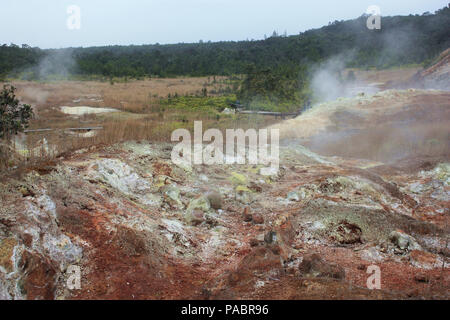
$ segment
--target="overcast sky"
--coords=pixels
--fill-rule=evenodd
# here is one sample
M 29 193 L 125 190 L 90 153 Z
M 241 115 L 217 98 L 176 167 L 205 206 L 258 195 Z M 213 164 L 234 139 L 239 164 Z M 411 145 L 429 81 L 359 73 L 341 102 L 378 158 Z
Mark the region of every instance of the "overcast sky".
M 166 43 L 231 40 L 260 39 L 276 30 L 281 34 L 286 31 L 290 35 L 313 28 L 321 27 L 331 21 L 353 19 L 364 13 L 370 5 L 379 5 L 382 15 L 398 15 L 421 14 L 427 11 L 433 12 L 447 5 L 449 0 L 308 0 L 125 0 L 1 0 L 0 43 L 27 44 L 44 48 L 52 48 L 88 46 Z M 71 5 L 77 5 L 81 10 L 81 29 L 71 31 L 67 26 L 68 15 L 67 8 Z

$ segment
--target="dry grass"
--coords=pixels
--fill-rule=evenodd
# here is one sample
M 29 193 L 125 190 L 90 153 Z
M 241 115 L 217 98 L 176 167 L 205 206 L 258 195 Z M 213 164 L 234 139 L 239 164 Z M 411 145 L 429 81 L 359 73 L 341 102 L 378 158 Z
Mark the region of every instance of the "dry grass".
M 64 105 L 70 106 L 79 105 L 87 105 L 97 107 L 109 107 L 131 112 L 144 112 L 159 100 L 159 98 L 165 98 L 169 95 L 200 95 L 204 87 L 208 90 L 209 95 L 217 95 L 225 91 L 231 87 L 232 81 L 225 77 L 199 77 L 197 78 L 182 78 L 150 79 L 137 81 L 121 82 L 117 82 L 112 85 L 108 82 L 88 81 L 64 81 L 44 83 L 23 81 L 17 81 L 12 84 L 18 88 L 17 94 L 23 102 L 30 103 L 35 106 L 40 110 L 52 107 Z
M 177 107 L 161 103 L 161 99 L 169 96 L 201 96 L 203 88 L 207 88 L 209 97 L 219 96 L 219 92 L 227 92 L 232 84 L 231 80 L 223 77 L 198 78 L 156 79 L 111 84 L 107 82 L 91 82 L 67 81 L 44 83 L 19 81 L 12 84 L 18 88 L 18 96 L 22 102 L 32 104 L 36 115 L 30 125 L 30 129 L 56 128 L 53 132 L 27 134 L 25 140 L 16 148 L 23 150 L 9 161 L 9 166 L 33 165 L 50 160 L 68 152 L 99 145 L 107 145 L 130 140 L 169 141 L 174 130 L 180 128 L 192 130 L 194 121 L 202 120 L 204 129 L 213 128 L 224 130 L 230 128 L 262 128 L 276 121 L 268 117 L 242 115 L 238 116 L 221 114 L 213 107 L 190 108 L 189 106 Z M 121 112 L 101 114 L 87 114 L 79 116 L 66 115 L 59 110 L 59 106 L 78 106 L 107 107 L 119 109 Z M 94 136 L 83 137 L 63 129 L 72 128 L 96 127 L 101 126 L 103 130 L 96 131 Z M 48 148 L 43 143 L 45 137 Z

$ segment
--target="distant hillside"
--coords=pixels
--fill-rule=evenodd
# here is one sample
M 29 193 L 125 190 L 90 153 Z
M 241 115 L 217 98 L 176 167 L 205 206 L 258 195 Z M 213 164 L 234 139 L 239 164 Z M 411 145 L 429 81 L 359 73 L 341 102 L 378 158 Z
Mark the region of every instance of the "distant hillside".
M 409 79 L 405 81 L 392 81 L 386 85 L 391 88 L 396 88 L 401 89 L 412 88 L 431 89 L 450 90 L 450 48 L 443 52 L 424 69 L 419 71 L 413 76 Z
M 35 48 L 3 45 L 0 49 L 0 75 L 12 75 L 18 77 L 27 77 L 32 79 L 54 74 L 97 75 L 108 77 L 117 76 L 139 77 L 148 76 L 179 76 L 228 75 L 242 73 L 250 64 L 260 68 L 271 68 L 283 65 L 296 66 L 318 62 L 343 52 L 349 59 L 345 62 L 348 67 L 372 67 L 383 68 L 429 61 L 450 46 L 450 9 L 446 7 L 433 14 L 387 17 L 382 17 L 382 30 L 367 30 L 366 25 L 367 15 L 348 21 L 336 21 L 319 29 L 310 30 L 295 36 L 281 36 L 275 35 L 265 40 L 251 41 L 139 46 L 118 46 L 62 49 L 58 50 L 42 50 Z

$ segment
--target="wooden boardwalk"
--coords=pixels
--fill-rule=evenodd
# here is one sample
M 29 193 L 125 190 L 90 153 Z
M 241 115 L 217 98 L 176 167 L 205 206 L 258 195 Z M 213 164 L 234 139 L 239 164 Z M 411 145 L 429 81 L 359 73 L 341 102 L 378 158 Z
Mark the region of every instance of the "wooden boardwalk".
M 264 111 L 258 111 L 248 110 L 236 109 L 236 113 L 243 114 L 257 114 L 267 116 L 275 116 L 276 118 L 279 117 L 283 119 L 287 117 L 295 117 L 299 116 L 302 112 L 301 111 L 297 112 L 285 113 L 278 112 Z
M 87 132 L 94 130 L 103 130 L 103 127 L 88 127 L 86 128 L 66 128 L 50 129 L 52 128 L 44 129 L 25 130 L 24 129 L 24 133 L 39 133 L 43 132 L 60 131 L 89 131 Z

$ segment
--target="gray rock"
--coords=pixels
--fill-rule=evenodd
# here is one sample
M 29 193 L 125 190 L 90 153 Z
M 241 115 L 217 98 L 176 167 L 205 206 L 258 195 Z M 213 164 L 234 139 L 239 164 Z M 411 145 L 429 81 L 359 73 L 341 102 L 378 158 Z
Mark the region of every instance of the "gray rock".
M 207 197 L 202 196 L 198 198 L 191 201 L 189 205 L 187 210 L 190 211 L 192 211 L 196 209 L 200 209 L 204 212 L 210 211 L 211 207 L 210 203 Z
M 150 191 L 150 183 L 138 175 L 132 167 L 125 163 L 117 159 L 106 159 L 97 161 L 96 166 L 97 170 L 96 177 L 123 193 L 129 195 L 146 193 Z
M 196 225 L 204 221 L 205 217 L 204 213 L 208 212 L 211 208 L 209 201 L 206 197 L 202 196 L 198 198 L 191 201 L 188 207 L 184 216 L 185 219 L 188 224 L 191 224 Z
M 253 198 L 251 194 L 248 192 L 242 191 L 240 191 L 236 193 L 236 200 L 241 203 L 247 205 L 252 203 L 253 202 Z
M 222 208 L 222 197 L 220 193 L 214 191 L 209 193 L 206 196 L 209 201 L 212 208 L 216 210 L 218 210 Z
M 277 236 L 276 232 L 270 231 L 264 236 L 264 241 L 268 244 L 276 243 L 277 241 Z
M 176 186 L 172 185 L 168 185 L 164 187 L 162 191 L 166 202 L 173 206 L 176 206 L 180 208 L 183 208 L 183 204 L 180 198 L 180 191 Z
M 287 196 L 287 200 L 291 201 L 295 201 L 296 202 L 300 201 L 300 198 L 298 193 L 294 191 L 293 192 L 289 192 Z
M 422 250 L 422 248 L 421 247 L 413 237 L 404 233 L 398 231 L 394 231 L 390 234 L 389 238 L 397 247 L 403 251 Z
M 371 247 L 367 249 L 362 251 L 361 254 L 361 258 L 367 261 L 374 262 L 380 262 L 384 259 L 382 255 L 377 249 L 376 247 Z

